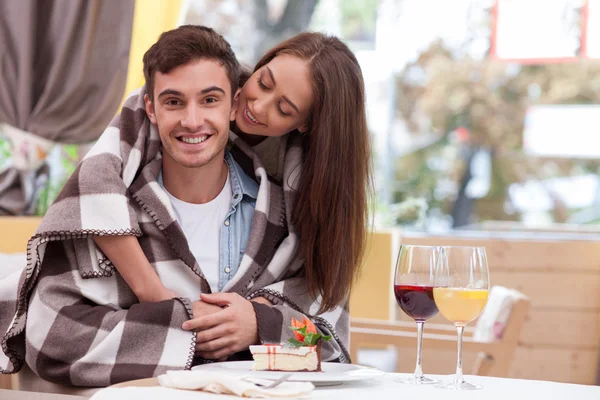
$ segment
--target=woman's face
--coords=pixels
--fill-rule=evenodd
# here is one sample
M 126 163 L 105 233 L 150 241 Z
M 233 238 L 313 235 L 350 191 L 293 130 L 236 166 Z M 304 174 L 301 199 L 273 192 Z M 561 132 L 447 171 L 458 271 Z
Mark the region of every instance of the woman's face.
M 236 115 L 236 125 L 243 132 L 248 134 L 266 136 L 281 136 L 296 129 L 302 132 L 306 131 L 308 117 L 312 104 L 313 92 L 307 63 L 299 58 L 285 54 L 276 57 L 253 74 L 242 88 L 239 97 L 239 106 Z

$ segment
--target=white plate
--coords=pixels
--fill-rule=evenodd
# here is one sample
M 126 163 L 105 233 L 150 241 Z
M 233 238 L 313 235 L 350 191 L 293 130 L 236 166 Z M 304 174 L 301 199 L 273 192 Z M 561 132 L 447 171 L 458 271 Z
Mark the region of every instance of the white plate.
M 371 379 L 376 377 L 383 376 L 385 373 L 379 370 L 352 364 L 346 364 L 327 362 L 323 362 L 321 366 L 322 372 L 296 372 L 287 380 L 292 381 L 309 381 L 319 386 L 325 384 L 337 384 L 343 382 Z M 207 370 L 227 372 L 233 375 L 242 375 L 254 378 L 276 380 L 287 372 L 273 371 L 251 371 L 253 361 L 232 361 L 230 362 L 224 362 L 204 364 L 193 367 L 192 370 L 196 370 L 203 369 Z

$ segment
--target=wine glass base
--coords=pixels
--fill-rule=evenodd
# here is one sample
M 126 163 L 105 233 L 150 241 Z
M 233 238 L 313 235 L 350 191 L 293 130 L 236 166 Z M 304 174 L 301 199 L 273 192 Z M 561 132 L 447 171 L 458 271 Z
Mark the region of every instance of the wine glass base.
M 441 384 L 436 386 L 437 387 L 445 389 L 456 390 L 477 390 L 482 389 L 482 387 L 478 385 L 472 384 L 468 382 L 464 381 L 460 382 L 453 382 L 445 384 Z
M 413 375 L 409 377 L 399 378 L 395 379 L 396 382 L 407 384 L 422 385 L 433 385 L 438 384 L 441 382 L 440 381 L 429 378 L 425 376 L 419 377 Z

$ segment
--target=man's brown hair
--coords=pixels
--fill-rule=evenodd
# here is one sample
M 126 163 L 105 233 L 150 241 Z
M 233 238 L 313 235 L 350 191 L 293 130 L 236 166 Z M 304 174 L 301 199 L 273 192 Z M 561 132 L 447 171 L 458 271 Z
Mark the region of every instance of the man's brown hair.
M 162 33 L 158 40 L 144 55 L 143 60 L 146 88 L 149 98 L 153 101 L 155 72 L 166 74 L 175 68 L 199 60 L 215 60 L 225 67 L 231 86 L 233 101 L 233 95 L 237 89 L 240 81 L 241 67 L 229 43 L 219 34 L 212 29 L 204 26 L 192 25 L 183 25 L 173 30 Z

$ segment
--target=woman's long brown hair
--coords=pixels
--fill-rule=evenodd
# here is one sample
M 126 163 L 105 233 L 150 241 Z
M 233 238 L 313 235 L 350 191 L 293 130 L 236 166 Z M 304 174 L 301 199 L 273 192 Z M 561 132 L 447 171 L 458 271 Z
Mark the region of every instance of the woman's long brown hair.
M 354 55 L 346 45 L 337 38 L 317 33 L 308 32 L 299 34 L 270 50 L 258 63 L 254 70 L 259 69 L 280 54 L 290 54 L 308 62 L 312 81 L 313 100 L 306 134 L 302 135 L 304 163 L 292 214 L 292 219 L 300 240 L 300 251 L 305 263 L 305 272 L 311 294 L 322 296 L 320 312 L 328 311 L 346 302 L 355 278 L 358 274 L 365 245 L 368 216 L 368 196 L 371 190 L 370 139 L 366 120 L 364 83 L 360 67 Z

